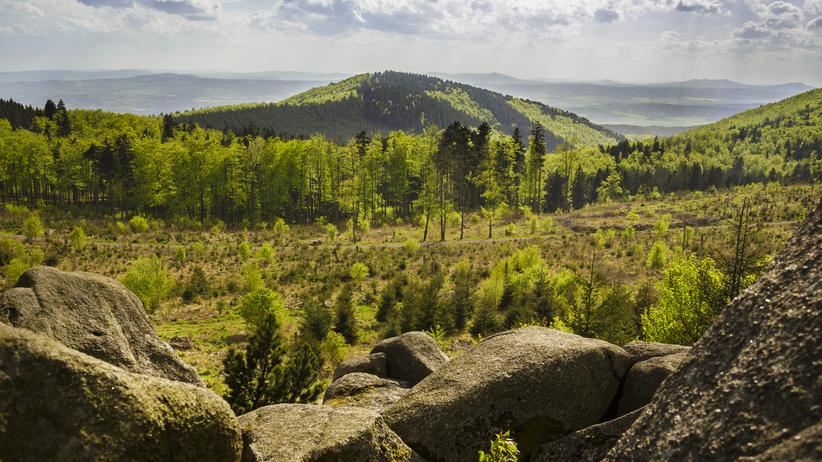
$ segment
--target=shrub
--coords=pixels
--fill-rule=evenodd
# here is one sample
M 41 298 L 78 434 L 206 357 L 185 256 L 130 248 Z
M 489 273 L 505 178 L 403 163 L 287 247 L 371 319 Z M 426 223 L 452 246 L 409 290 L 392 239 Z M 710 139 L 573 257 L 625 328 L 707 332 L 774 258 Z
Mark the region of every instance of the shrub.
M 280 294 L 269 289 L 265 288 L 259 288 L 244 295 L 241 299 L 239 313 L 246 323 L 250 330 L 256 330 L 263 322 L 268 315 L 280 316 L 285 310 L 285 306 Z
M 242 261 L 246 261 L 250 258 L 251 252 L 251 248 L 249 242 L 244 241 L 239 244 L 237 249 L 239 257 Z
M 320 347 L 321 354 L 324 359 L 330 366 L 333 371 L 348 355 L 349 347 L 344 337 L 339 333 L 330 330 L 322 341 Z
M 87 242 L 87 238 L 85 232 L 82 227 L 76 226 L 68 236 L 68 240 L 71 247 L 76 251 L 80 251 L 84 249 Z
M 290 229 L 289 225 L 285 222 L 283 218 L 276 218 L 273 228 L 274 231 L 279 237 L 288 233 Z
M 357 339 L 357 335 L 355 311 L 353 301 L 353 295 L 351 286 L 347 284 L 343 286 L 337 297 L 336 301 L 334 321 L 334 330 L 342 335 L 349 344 L 354 344 Z
M 160 303 L 170 295 L 174 287 L 174 282 L 168 274 L 160 258 L 156 257 L 149 258 L 141 258 L 133 262 L 125 275 L 121 278 L 121 282 L 139 298 L 147 311 L 152 311 L 158 307 Z
M 417 252 L 420 248 L 420 244 L 417 240 L 413 239 L 406 239 L 403 244 L 403 248 L 408 252 L 413 254 Z
M 328 223 L 330 224 L 326 224 L 324 228 L 326 237 L 329 241 L 333 241 L 337 238 L 338 231 L 337 227 L 333 224 Z
M 243 288 L 247 291 L 253 291 L 264 287 L 265 286 L 260 269 L 253 263 L 249 263 L 243 266 Z
M 22 274 L 32 266 L 23 258 L 13 258 L 4 268 L 3 272 L 6 279 L 6 286 L 10 288 L 16 284 Z
M 36 212 L 32 212 L 28 217 L 22 224 L 22 233 L 28 240 L 32 240 L 36 239 L 40 237 L 44 234 L 44 228 L 39 216 Z
M 129 226 L 134 233 L 143 233 L 147 231 L 149 227 L 148 221 L 144 218 L 140 216 L 133 216 L 129 221 Z
M 723 288 L 723 275 L 715 266 L 713 260 L 707 258 L 699 260 L 692 255 L 671 263 L 659 288 L 659 301 L 641 316 L 641 320 L 644 340 L 690 345 L 700 338 L 724 305 L 726 301 Z
M 357 283 L 360 283 L 364 280 L 369 276 L 369 270 L 368 266 L 361 262 L 357 262 L 352 265 L 349 273 L 350 277 Z
M 664 241 L 656 241 L 651 248 L 647 256 L 646 265 L 653 269 L 662 269 L 667 260 L 668 248 Z
M 8 238 L 2 238 L 0 241 L 0 265 L 7 265 L 12 260 L 18 257 L 23 257 L 26 250 L 24 244 L 14 239 Z
M 209 291 L 209 285 L 205 274 L 202 268 L 197 266 L 193 269 L 182 298 L 187 301 L 192 301 L 198 297 L 207 295 Z
M 275 262 L 276 252 L 272 246 L 268 243 L 264 243 L 258 250 L 256 255 L 258 259 L 262 262 L 267 265 L 271 265 Z
M 516 443 L 510 436 L 510 431 L 506 431 L 505 433 L 497 434 L 494 440 L 491 441 L 491 445 L 489 453 L 485 453 L 483 450 L 478 452 L 479 462 L 517 462 L 519 454 L 519 451 Z
M 302 328 L 304 332 L 311 336 L 315 341 L 319 342 L 323 341 L 331 330 L 333 323 L 333 316 L 330 310 L 322 304 L 314 303 L 307 306 L 304 312 L 304 316 Z

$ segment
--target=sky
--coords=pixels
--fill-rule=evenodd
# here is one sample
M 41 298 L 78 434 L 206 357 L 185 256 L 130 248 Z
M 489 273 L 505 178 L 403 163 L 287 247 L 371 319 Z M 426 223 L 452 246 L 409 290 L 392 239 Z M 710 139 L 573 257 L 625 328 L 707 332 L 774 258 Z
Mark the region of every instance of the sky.
M 246 72 L 278 70 L 357 73 L 389 69 L 413 72 L 499 72 L 523 78 L 655 82 L 705 78 L 723 78 L 752 83 L 802 82 L 822 86 L 822 0 L 270 0 L 0 0 L 0 71 L 47 69 L 132 69 Z

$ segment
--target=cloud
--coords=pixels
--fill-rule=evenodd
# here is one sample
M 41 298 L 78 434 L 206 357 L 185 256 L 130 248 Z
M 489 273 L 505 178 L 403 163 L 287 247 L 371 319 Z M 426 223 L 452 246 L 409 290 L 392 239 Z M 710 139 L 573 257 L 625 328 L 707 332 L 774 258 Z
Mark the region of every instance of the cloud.
M 679 41 L 680 35 L 675 31 L 670 30 L 660 33 L 659 41 L 666 43 L 673 43 Z
M 809 21 L 806 26 L 806 30 L 816 33 L 822 33 L 822 15 Z
M 684 12 L 690 12 L 704 14 L 719 14 L 723 13 L 721 2 L 715 2 L 707 0 L 679 0 L 675 8 L 677 11 Z
M 215 0 L 76 0 L 85 5 L 93 7 L 105 7 L 125 9 L 141 7 L 179 16 L 189 20 L 214 20 L 220 8 L 220 4 Z
M 612 9 L 597 9 L 594 14 L 594 18 L 599 22 L 607 23 L 611 23 L 620 19 L 620 13 Z
M 31 3 L 19 2 L 12 2 L 1 5 L 0 9 L 20 14 L 31 17 L 43 17 L 44 15 L 43 11 L 37 6 Z

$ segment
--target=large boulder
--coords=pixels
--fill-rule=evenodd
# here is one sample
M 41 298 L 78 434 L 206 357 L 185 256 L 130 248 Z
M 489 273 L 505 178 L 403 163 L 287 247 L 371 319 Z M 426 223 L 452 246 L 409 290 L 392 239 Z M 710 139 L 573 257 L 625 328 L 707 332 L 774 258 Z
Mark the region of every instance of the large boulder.
M 654 394 L 663 381 L 676 370 L 687 357 L 687 353 L 678 353 L 678 354 L 654 357 L 637 363 L 632 366 L 624 382 L 618 409 L 620 415 L 630 412 L 644 406 L 650 402 Z
M 381 378 L 370 374 L 355 372 L 343 376 L 333 382 L 326 391 L 324 404 L 335 406 L 353 406 L 368 409 L 381 413 L 390 405 L 397 401 L 408 393 L 408 389 L 403 387 L 397 381 Z
M 386 357 L 387 376 L 406 383 L 412 386 L 448 362 L 448 357 L 442 352 L 433 338 L 423 332 L 413 331 L 398 336 L 389 338 L 380 342 L 372 349 L 371 353 L 384 353 Z
M 609 460 L 822 460 L 822 435 L 818 429 L 822 417 L 822 295 L 822 208 L 818 205 L 763 276 L 726 307 L 712 326 L 694 346 L 689 356 L 657 391 L 648 408 L 617 443 L 608 455 Z
M 242 450 L 242 439 L 238 422 L 227 403 L 209 390 L 186 383 L 132 373 L 67 347 L 42 335 L 0 324 L 0 459 L 8 461 L 189 461 L 238 461 Z
M 601 421 L 609 409 L 628 367 L 628 356 L 620 347 L 601 341 L 540 327 L 529 327 L 501 333 L 491 336 L 466 353 L 450 361 L 410 390 L 408 395 L 387 409 L 383 415 L 391 428 L 411 447 L 426 459 L 433 461 L 475 461 L 479 450 L 488 448 L 488 443 L 496 433 L 510 429 L 525 455 L 541 444 Z
M 386 364 L 386 356 L 383 352 L 369 354 L 368 356 L 354 358 L 341 362 L 335 369 L 333 375 L 333 381 L 345 375 L 356 372 L 366 373 L 381 377 L 386 377 L 387 373 Z
M 598 462 L 606 455 L 620 437 L 633 423 L 640 415 L 643 409 L 637 409 L 618 418 L 588 427 L 565 436 L 557 440 L 545 444 L 537 448 L 531 456 L 531 462 Z
M 631 357 L 632 364 L 657 357 L 689 352 L 691 347 L 687 346 L 654 342 L 633 341 L 623 346 L 623 348 Z
M 300 404 L 280 404 L 260 408 L 238 417 L 244 433 L 245 446 L 243 457 L 243 462 L 286 462 L 333 461 L 398 462 L 418 460 L 414 454 L 386 424 L 378 414 L 369 410 L 351 407 L 336 407 Z
M 0 295 L 0 322 L 43 334 L 72 348 L 132 372 L 166 378 L 204 386 L 196 371 L 180 359 L 171 348 L 158 337 L 139 299 L 119 282 L 103 276 L 78 272 L 65 272 L 49 267 L 36 267 L 25 272 L 20 278 L 16 287 Z

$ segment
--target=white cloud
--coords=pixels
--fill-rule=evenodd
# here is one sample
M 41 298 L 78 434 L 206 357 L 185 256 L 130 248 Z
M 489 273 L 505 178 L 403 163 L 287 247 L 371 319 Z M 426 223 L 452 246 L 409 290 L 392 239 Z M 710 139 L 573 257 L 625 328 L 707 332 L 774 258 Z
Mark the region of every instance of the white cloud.
M 174 15 L 178 15 L 189 20 L 214 20 L 221 7 L 220 3 L 215 0 L 76 0 L 85 5 L 93 7 L 103 7 L 129 9 L 138 8 L 144 8 L 151 9 Z
M 723 13 L 722 5 L 721 2 L 706 0 L 679 0 L 675 8 L 677 11 L 684 12 L 692 12 L 704 14 L 718 14 Z
M 0 3 L 0 11 L 7 11 L 31 17 L 40 17 L 44 16 L 43 11 L 37 6 L 31 3 L 19 1 L 14 1 L 10 2 L 4 2 Z

